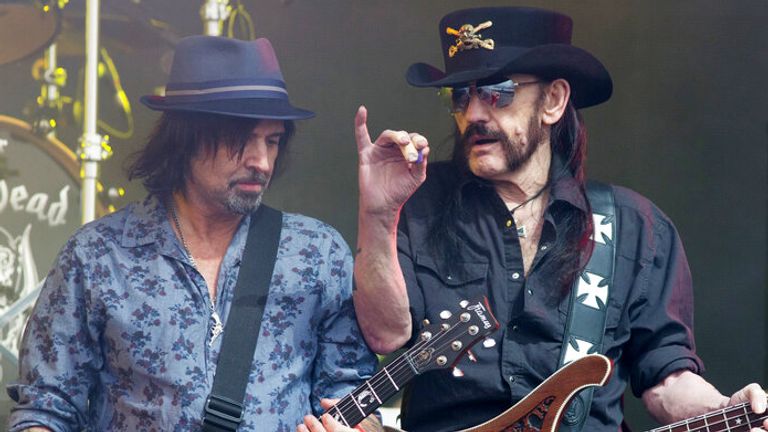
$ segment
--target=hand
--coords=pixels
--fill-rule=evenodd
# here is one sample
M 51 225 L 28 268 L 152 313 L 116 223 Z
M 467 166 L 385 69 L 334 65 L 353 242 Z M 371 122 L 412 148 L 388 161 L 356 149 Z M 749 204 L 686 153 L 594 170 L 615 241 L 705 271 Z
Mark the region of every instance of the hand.
M 429 152 L 428 140 L 420 134 L 403 131 L 384 130 L 372 143 L 367 126 L 367 109 L 362 105 L 355 116 L 355 134 L 359 156 L 360 213 L 374 214 L 386 212 L 396 213 L 410 196 L 426 179 L 426 158 Z M 404 154 L 413 155 L 414 150 L 421 153 L 421 161 L 409 161 Z
M 320 420 L 311 415 L 304 416 L 304 423 L 297 426 L 296 432 L 360 432 L 354 429 L 346 427 L 327 414 L 322 415 Z M 320 404 L 326 411 L 331 407 L 337 403 L 340 399 L 321 399 Z
M 768 415 L 765 414 L 768 407 L 768 396 L 759 384 L 752 383 L 733 394 L 727 404 L 727 406 L 730 406 L 745 402 L 749 402 L 752 410 L 754 413 L 759 415 L 762 420 L 761 428 L 752 428 L 751 432 L 768 430 Z

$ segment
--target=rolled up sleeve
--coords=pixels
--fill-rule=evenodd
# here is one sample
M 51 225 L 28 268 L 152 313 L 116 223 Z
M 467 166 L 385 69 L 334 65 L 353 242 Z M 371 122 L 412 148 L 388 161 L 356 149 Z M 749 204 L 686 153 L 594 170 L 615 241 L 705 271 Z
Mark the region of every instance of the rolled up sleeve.
M 686 369 L 698 374 L 703 372 L 703 363 L 696 354 L 693 332 L 693 292 L 691 276 L 686 256 L 679 236 L 673 225 L 665 217 L 654 223 L 654 235 L 652 259 L 646 263 L 641 263 L 640 277 L 642 289 L 632 311 L 632 335 L 628 349 L 628 353 L 632 363 L 630 377 L 633 393 L 639 397 L 646 390 L 654 386 L 673 372 Z
M 9 419 L 9 431 L 14 432 L 35 426 L 44 426 L 56 431 L 75 431 L 85 429 L 89 394 L 94 382 L 93 361 L 97 356 L 98 349 L 87 323 L 88 319 L 86 286 L 87 272 L 77 255 L 75 241 L 70 241 L 61 252 L 53 269 L 47 277 L 40 295 L 27 324 L 20 351 L 19 381 L 8 386 L 8 394 L 16 402 Z

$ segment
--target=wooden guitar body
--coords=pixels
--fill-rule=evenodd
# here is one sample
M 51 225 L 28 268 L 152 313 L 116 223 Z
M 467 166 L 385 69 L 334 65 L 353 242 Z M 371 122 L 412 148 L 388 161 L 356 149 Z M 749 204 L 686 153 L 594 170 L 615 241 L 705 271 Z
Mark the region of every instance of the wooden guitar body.
M 608 380 L 612 367 L 611 362 L 607 357 L 597 354 L 591 354 L 570 363 L 557 371 L 543 382 L 516 404 L 501 414 L 486 422 L 457 432 L 556 432 L 570 400 L 581 390 L 590 386 L 601 386 Z M 386 427 L 387 432 L 397 432 L 396 428 Z

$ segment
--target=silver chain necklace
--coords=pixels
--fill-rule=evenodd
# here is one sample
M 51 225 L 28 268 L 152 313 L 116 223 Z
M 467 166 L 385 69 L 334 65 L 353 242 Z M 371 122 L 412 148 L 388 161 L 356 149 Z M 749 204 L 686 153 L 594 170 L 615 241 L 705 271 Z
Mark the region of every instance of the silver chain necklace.
M 169 206 L 173 222 L 178 233 L 187 257 L 194 268 L 199 272 L 200 271 L 188 245 L 183 233 L 180 221 L 178 217 L 175 204 L 171 203 Z M 213 320 L 213 323 L 211 327 L 211 339 L 208 346 L 212 346 L 216 338 L 224 332 L 224 327 L 219 315 L 215 309 L 215 302 L 213 297 L 210 297 L 210 304 L 211 316 Z

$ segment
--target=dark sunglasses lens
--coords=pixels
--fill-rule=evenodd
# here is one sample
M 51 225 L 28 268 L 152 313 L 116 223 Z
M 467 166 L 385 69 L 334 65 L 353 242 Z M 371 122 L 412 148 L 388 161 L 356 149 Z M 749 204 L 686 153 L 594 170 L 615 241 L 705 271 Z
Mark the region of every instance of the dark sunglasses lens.
M 478 98 L 488 105 L 498 108 L 501 108 L 507 106 L 512 102 L 514 95 L 514 87 L 509 86 L 490 85 L 492 86 L 487 86 L 477 87 Z
M 470 98 L 470 88 L 453 88 L 451 96 L 451 112 L 455 113 L 462 112 L 466 109 Z

